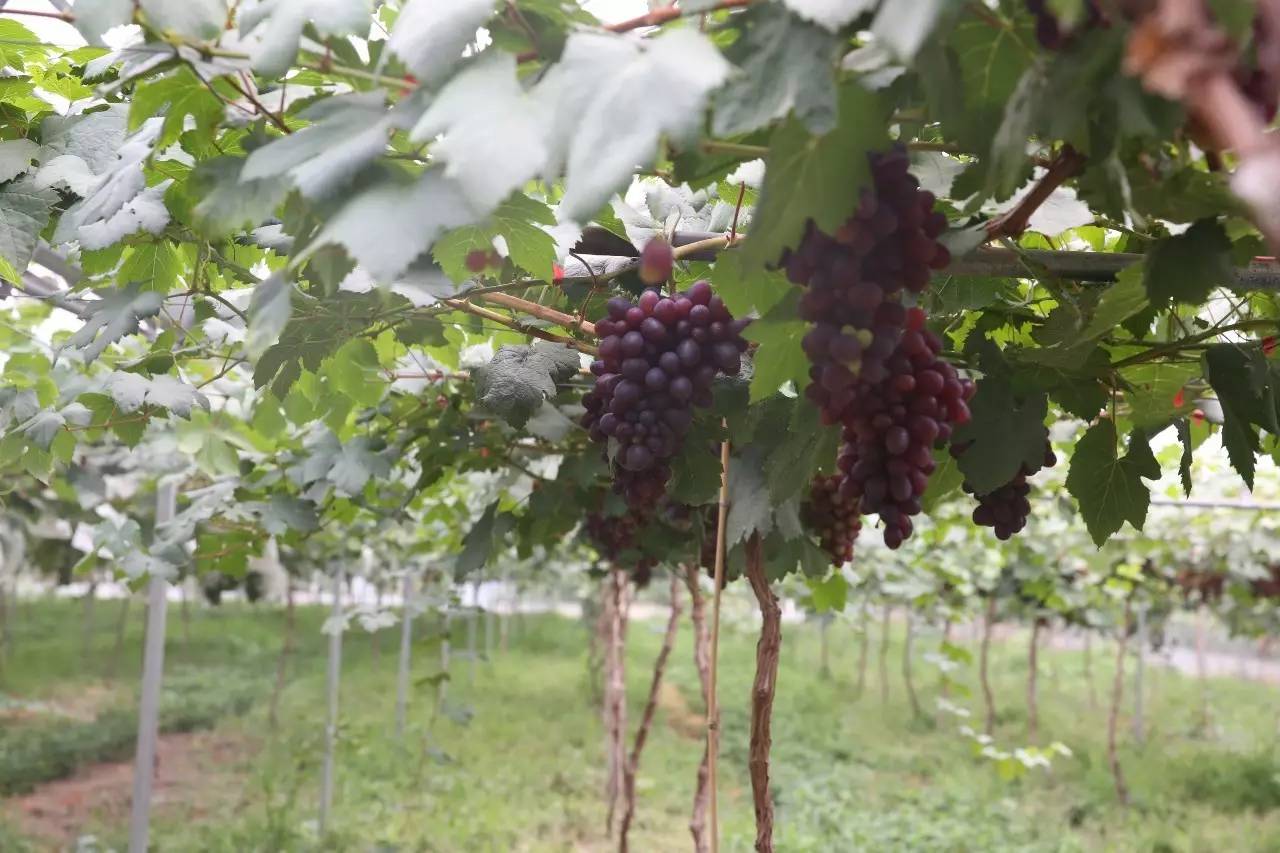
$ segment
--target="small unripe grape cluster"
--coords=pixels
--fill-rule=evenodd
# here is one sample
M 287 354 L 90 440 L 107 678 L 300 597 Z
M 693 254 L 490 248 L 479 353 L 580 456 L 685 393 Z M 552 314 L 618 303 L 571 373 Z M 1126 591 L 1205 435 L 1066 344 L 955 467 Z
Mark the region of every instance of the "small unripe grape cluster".
M 799 307 L 803 318 L 814 324 L 801 343 L 811 365 L 807 397 L 820 408 L 825 423 L 837 423 L 852 403 L 859 384 L 878 384 L 889 376 L 888 360 L 894 355 L 907 315 L 901 300 L 903 290 L 918 294 L 926 290 L 932 270 L 944 268 L 950 261 L 949 251 L 936 240 L 948 226 L 944 215 L 934 210 L 936 196 L 919 188 L 918 182 L 910 173 L 907 151 L 900 146 L 888 152 L 869 154 L 873 187 L 863 191 L 857 211 L 831 235 L 810 224 L 800 245 L 781 259 L 790 281 L 807 286 Z
M 840 490 L 841 477 L 837 475 L 815 477 L 811 484 L 809 497 L 801 506 L 801 518 L 807 529 L 818 536 L 821 547 L 830 556 L 832 564 L 838 567 L 853 559 L 854 544 L 861 527 L 859 502 L 845 497 Z
M 911 517 L 922 511 L 921 500 L 935 467 L 932 448 L 946 445 L 954 427 L 969 422 L 970 414 L 967 403 L 976 388 L 970 380 L 959 376 L 953 366 L 937 357 L 942 347 L 940 339 L 924 326 L 924 312 L 914 307 L 908 313 L 906 330 L 896 351 L 886 364 L 890 375 L 876 385 L 863 385 L 843 420 L 844 443 L 838 465 L 845 475 L 840 488 L 846 498 L 859 500 L 862 513 L 878 513 L 884 526 L 883 537 L 886 545 L 895 550 L 914 531 Z
M 646 290 L 635 303 L 619 296 L 608 301 L 607 316 L 595 324 L 600 343 L 591 371 L 597 377 L 594 388 L 582 398 L 586 413 L 581 421 L 593 441 L 609 444 L 615 488 L 633 508 L 653 508 L 662 497 L 672 472 L 668 461 L 678 453 L 693 418 L 693 408 L 711 406 L 713 381 L 719 376 L 739 373 L 741 355 L 749 346 L 741 334 L 748 321 L 735 319 L 707 281 L 698 281 L 686 291 L 666 298 L 655 290 Z
M 975 524 L 992 528 L 997 538 L 1004 542 L 1024 529 L 1031 510 L 1029 498 L 1030 486 L 1027 480 L 1041 469 L 1054 467 L 1058 461 L 1049 441 L 1046 429 L 1044 457 L 1040 465 L 1033 468 L 1025 464 L 1011 481 L 983 495 L 977 495 L 969 483 L 965 482 L 962 487 L 966 493 L 974 495 L 977 505 L 972 514 L 972 519 Z M 951 446 L 952 456 L 958 458 L 968 449 L 968 444 Z

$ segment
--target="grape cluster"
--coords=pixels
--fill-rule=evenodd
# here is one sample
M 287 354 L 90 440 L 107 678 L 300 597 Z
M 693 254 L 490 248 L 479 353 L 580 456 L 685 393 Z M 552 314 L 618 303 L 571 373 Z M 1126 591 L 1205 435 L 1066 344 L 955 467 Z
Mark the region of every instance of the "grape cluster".
M 627 566 L 637 587 L 642 588 L 648 584 L 657 561 L 640 553 L 639 542 L 648 521 L 645 515 L 634 512 L 627 512 L 620 515 L 606 515 L 602 513 L 589 513 L 586 520 L 586 532 L 603 559 L 613 564 Z
M 889 362 L 899 344 L 907 313 L 901 302 L 903 289 L 918 295 L 928 286 L 931 270 L 945 267 L 950 261 L 949 251 L 936 240 L 948 225 L 944 214 L 933 210 L 936 199 L 908 172 L 909 158 L 900 146 L 888 152 L 869 154 L 874 187 L 863 191 L 856 213 L 832 234 L 824 233 L 811 223 L 799 247 L 783 256 L 782 263 L 790 280 L 807 288 L 800 302 L 801 317 L 814 324 L 801 343 L 811 365 L 807 397 L 821 409 L 825 423 L 839 423 L 862 386 L 879 384 L 890 377 Z
M 693 417 L 693 407 L 708 407 L 712 401 L 712 384 L 718 375 L 737 375 L 747 343 L 741 334 L 748 321 L 734 319 L 720 297 L 714 295 L 709 282 L 699 281 L 684 292 L 666 298 L 654 290 L 646 290 L 636 303 L 618 296 L 608 301 L 607 316 L 595 324 L 600 343 L 591 371 L 597 378 L 593 389 L 582 398 L 586 412 L 581 421 L 593 441 L 610 444 L 615 488 L 634 509 L 652 509 L 663 495 L 672 472 L 668 462 L 679 450 Z
M 1024 464 L 1013 480 L 983 495 L 977 495 L 968 481 L 963 484 L 964 491 L 974 496 L 978 504 L 971 517 L 975 524 L 993 528 L 996 537 L 1003 542 L 1024 529 L 1031 510 L 1029 499 L 1030 487 L 1027 479 L 1042 469 L 1056 466 L 1057 459 L 1048 440 L 1046 431 L 1044 456 L 1041 465 L 1034 468 Z M 965 445 L 952 445 L 951 452 L 957 459 L 969 447 Z
M 845 476 L 839 488 L 845 499 L 859 499 L 861 512 L 878 514 L 884 526 L 883 537 L 888 548 L 896 549 L 913 531 L 912 517 L 922 510 L 921 500 L 935 466 L 932 448 L 946 444 L 954 427 L 969 422 L 970 414 L 967 403 L 975 391 L 972 381 L 960 377 L 953 366 L 939 358 L 941 340 L 924 326 L 924 311 L 914 307 L 907 312 L 906 327 L 898 347 L 886 363 L 888 375 L 876 385 L 862 385 L 843 419 L 844 444 L 837 464 Z
M 1048 7 L 1046 0 L 1026 0 L 1026 7 L 1035 19 L 1035 29 L 1037 40 L 1047 50 L 1060 50 L 1068 44 L 1072 33 L 1064 31 L 1059 20 Z M 1106 19 L 1095 0 L 1086 0 L 1083 18 L 1078 21 L 1071 32 L 1075 32 L 1106 24 Z
M 861 528 L 861 521 L 858 501 L 846 499 L 840 490 L 841 477 L 837 475 L 816 477 L 811 484 L 808 500 L 802 504 L 801 511 L 802 520 L 809 530 L 817 534 L 822 548 L 831 558 L 832 564 L 838 567 L 852 560 L 855 540 Z

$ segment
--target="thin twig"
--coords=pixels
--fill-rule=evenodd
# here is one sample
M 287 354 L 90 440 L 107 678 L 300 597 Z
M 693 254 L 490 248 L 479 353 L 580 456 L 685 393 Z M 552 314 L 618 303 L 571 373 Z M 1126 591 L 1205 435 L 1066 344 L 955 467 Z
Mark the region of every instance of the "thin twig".
M 593 356 L 598 353 L 595 346 L 537 328 L 459 299 L 445 299 L 441 301 L 452 308 L 483 318 L 528 335 L 552 342 L 559 343 Z

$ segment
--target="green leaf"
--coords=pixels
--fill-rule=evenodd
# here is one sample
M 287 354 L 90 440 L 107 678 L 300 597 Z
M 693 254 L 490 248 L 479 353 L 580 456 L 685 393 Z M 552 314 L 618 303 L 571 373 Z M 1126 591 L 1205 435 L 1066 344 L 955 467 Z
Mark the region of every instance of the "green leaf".
M 452 230 L 436 241 L 431 254 L 449 278 L 458 283 L 475 277 L 466 264 L 467 254 L 473 250 L 490 251 L 493 247 L 493 238 L 500 236 L 505 242 L 512 261 L 535 277 L 551 282 L 557 255 L 554 238 L 537 224 L 555 225 L 555 215 L 546 204 L 517 193 L 502 203 L 485 222 Z
M 21 273 L 26 270 L 36 245 L 38 236 L 48 221 L 51 207 L 56 200 L 55 195 L 47 190 L 37 189 L 28 179 L 0 187 L 0 278 L 16 283 L 21 281 Z
M 447 78 L 454 69 L 464 48 L 474 40 L 476 31 L 493 13 L 495 0 L 413 0 L 402 8 L 386 44 L 387 50 L 396 55 L 424 85 L 434 86 Z M 367 19 L 362 28 L 368 30 Z
M 1154 305 L 1163 306 L 1176 302 L 1198 305 L 1205 301 L 1214 288 L 1232 285 L 1234 278 L 1231 262 L 1231 243 L 1221 225 L 1215 220 L 1201 220 L 1183 234 L 1158 241 L 1149 251 L 1146 266 L 1145 282 L 1150 300 Z
M 1184 393 L 1184 402 L 1180 407 L 1175 404 L 1175 399 L 1187 384 L 1201 375 L 1202 369 L 1196 364 L 1161 363 L 1135 366 L 1124 369 L 1122 376 L 1127 386 L 1125 396 L 1130 406 L 1130 418 L 1134 425 L 1153 433 L 1166 426 L 1178 416 L 1188 414 L 1194 407 L 1194 399 Z
M 413 182 L 387 178 L 367 188 L 342 205 L 319 232 L 303 257 L 328 244 L 338 244 L 380 284 L 389 284 L 396 280 L 444 231 L 474 222 L 485 212 L 474 210 L 460 188 L 439 170 L 432 170 Z
M 960 490 L 965 479 L 956 460 L 947 449 L 934 449 L 933 456 L 936 467 L 928 482 L 926 490 L 920 498 L 924 514 L 931 514 L 934 509 Z
M 711 281 L 717 293 L 735 317 L 764 316 L 795 288 L 780 271 L 772 270 L 762 266 L 748 266 L 744 264 L 744 256 L 739 252 L 725 252 L 718 257 L 711 271 Z
M 170 32 L 176 35 L 204 41 L 216 39 L 221 33 L 228 14 L 226 0 L 137 0 L 149 24 L 158 32 Z
M 199 163 L 188 178 L 188 190 L 192 196 L 199 199 L 192 209 L 194 226 L 205 236 L 216 239 L 244 229 L 258 226 L 271 217 L 288 192 L 288 184 L 282 177 L 242 180 L 241 172 L 244 161 L 234 157 L 217 157 Z
M 32 166 L 32 162 L 39 152 L 40 146 L 30 140 L 21 138 L 9 140 L 0 140 L 0 183 L 5 183 L 30 170 Z
M 776 506 L 802 493 L 803 488 L 811 481 L 816 470 L 833 464 L 838 452 L 840 441 L 840 429 L 838 425 L 821 425 L 818 410 L 803 396 L 793 401 L 790 422 L 784 425 L 780 441 L 768 452 L 764 467 L 769 494 Z
M 1148 293 L 1145 284 L 1145 267 L 1143 261 L 1139 261 L 1119 271 L 1115 284 L 1109 286 L 1102 294 L 1090 320 L 1083 333 L 1083 338 L 1094 339 L 1107 335 L 1126 320 L 1145 309 L 1148 304 Z
M 784 5 L 801 18 L 819 24 L 833 33 L 853 22 L 861 14 L 871 11 L 876 5 L 876 0 L 784 0 Z
M 578 371 L 580 363 L 578 352 L 566 346 L 537 340 L 532 346 L 502 346 L 489 363 L 475 369 L 473 375 L 477 403 L 494 412 L 516 427 L 522 427 L 541 405 L 544 399 L 555 395 L 557 384 L 566 381 Z
M 313 0 L 279 0 L 269 3 L 260 3 L 240 11 L 238 18 L 241 36 L 250 35 L 252 68 L 269 78 L 283 76 L 296 59 L 300 39 L 308 22 L 322 39 L 352 35 L 363 36 L 368 34 L 371 17 L 371 0 L 328 0 L 318 3 Z M 431 5 L 430 0 L 419 0 L 414 6 Z
M 766 316 L 752 322 L 743 333 L 746 338 L 759 344 L 753 359 L 754 373 L 751 379 L 750 398 L 753 403 L 771 396 L 789 381 L 794 382 L 798 392 L 808 385 L 809 362 L 801 347 L 801 341 L 808 328 L 807 323 L 798 315 L 799 288 L 793 288 Z
M 381 374 L 377 354 L 372 344 L 365 338 L 357 338 L 347 342 L 325 362 L 326 372 L 336 390 L 350 398 L 356 404 L 362 406 L 373 406 L 381 401 L 388 384 Z
M 742 247 L 744 267 L 759 267 L 778 263 L 785 249 L 798 245 L 810 218 L 824 231 L 834 232 L 856 208 L 861 190 L 868 185 L 870 174 L 866 153 L 884 148 L 888 141 L 884 126 L 884 108 L 877 97 L 856 84 L 845 84 L 839 94 L 837 128 L 822 136 L 811 135 L 802 121 L 792 118 L 781 125 L 771 137 L 761 198 L 752 221 L 750 235 Z
M 814 611 L 821 613 L 834 611 L 838 612 L 843 611 L 847 603 L 848 585 L 842 574 L 838 571 L 833 571 L 828 578 L 821 580 L 810 580 L 806 581 L 810 594 L 811 604 Z
M 292 284 L 283 274 L 275 274 L 255 286 L 248 309 L 248 328 L 245 345 L 251 357 L 258 357 L 278 341 L 291 316 L 291 304 Z
M 136 87 L 130 106 L 128 129 L 133 132 L 152 116 L 165 115 L 158 143 L 159 147 L 165 147 L 177 141 L 183 131 L 187 116 L 193 117 L 197 132 L 208 137 L 225 116 L 222 102 L 189 68 L 183 67 L 169 75 L 144 81 Z
M 1047 435 L 1043 423 L 1047 410 L 1047 400 L 1044 394 L 1031 395 L 1024 400 L 1016 400 L 1008 378 L 989 374 L 978 382 L 976 392 L 970 403 L 971 421 L 955 430 L 952 441 L 953 445 L 969 444 L 959 458 L 959 468 L 975 494 L 986 494 L 1012 481 L 1022 467 L 1037 470 L 1043 462 Z
M 673 476 L 669 491 L 672 500 L 692 506 L 700 506 L 716 501 L 721 483 L 721 468 L 719 455 L 708 449 L 711 432 L 696 423 L 684 442 L 679 452 L 671 461 Z
M 367 436 L 357 436 L 342 445 L 326 475 L 341 494 L 355 495 L 361 492 L 369 479 L 376 477 L 381 478 L 388 476 L 391 471 L 392 461 L 381 441 Z
M 75 7 L 75 16 L 74 25 L 91 45 L 103 45 L 101 36 L 110 29 L 131 23 L 134 5 L 132 0 L 77 0 Z
M 501 542 L 513 525 L 513 520 L 507 512 L 499 515 L 497 511 L 499 502 L 495 500 L 487 506 L 481 516 L 472 526 L 464 538 L 462 549 L 454 562 L 454 578 L 460 580 L 484 567 L 493 552 L 495 545 Z
M 1255 425 L 1277 434 L 1276 397 L 1270 382 L 1266 361 L 1259 350 L 1230 344 L 1220 344 L 1209 348 L 1204 355 L 1205 375 L 1216 394 L 1223 411 L 1222 441 L 1231 463 L 1252 491 L 1256 462 L 1255 458 L 1260 446 Z
M 1118 457 L 1117 438 L 1114 422 L 1103 418 L 1088 430 L 1074 448 L 1066 484 L 1069 493 L 1075 498 L 1092 539 L 1099 547 L 1127 521 L 1138 531 L 1143 527 L 1150 500 L 1149 489 L 1142 479 L 1159 479 L 1160 470 L 1145 436 L 1136 430 L 1130 437 L 1128 451 L 1124 457 Z
M 982 309 L 999 302 L 1009 286 L 1008 279 L 964 276 L 947 276 L 942 282 L 934 284 L 929 292 L 933 300 L 936 313 L 945 314 L 957 313 L 961 311 Z
M 765 481 L 761 458 L 755 449 L 748 447 L 732 458 L 729 466 L 728 487 L 730 505 L 726 525 L 726 548 L 745 540 L 754 531 L 765 537 L 773 528 L 773 514 L 769 492 Z
M 165 241 L 156 241 L 135 246 L 126 257 L 117 274 L 117 279 L 122 286 L 137 284 L 141 289 L 166 294 L 170 292 L 176 284 L 182 269 L 182 261 L 173 245 Z
M 739 68 L 728 84 L 719 90 L 714 103 L 713 132 L 720 136 L 734 136 L 754 131 L 792 113 L 817 135 L 831 130 L 836 120 L 835 62 L 842 47 L 841 40 L 820 27 L 804 22 L 780 7 L 765 4 L 735 18 L 744 31 L 724 53 Z
M 66 346 L 83 350 L 86 361 L 94 361 L 109 345 L 138 330 L 140 320 L 159 314 L 164 296 L 154 291 L 141 291 L 137 284 L 108 292 L 100 299 L 86 304 L 84 325 L 67 340 Z

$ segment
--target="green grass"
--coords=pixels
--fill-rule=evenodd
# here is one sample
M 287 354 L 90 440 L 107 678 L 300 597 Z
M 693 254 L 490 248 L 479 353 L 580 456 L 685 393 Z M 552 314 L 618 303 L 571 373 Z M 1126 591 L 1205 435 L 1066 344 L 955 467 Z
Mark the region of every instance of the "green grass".
M 1015 781 L 1004 781 L 956 730 L 963 721 L 933 715 L 938 672 L 923 659 L 938 637 L 923 630 L 917 640 L 916 685 L 929 718 L 913 720 L 901 681 L 901 624 L 889 653 L 889 702 L 881 704 L 874 644 L 865 696 L 855 697 L 857 638 L 843 622 L 830 629 L 832 678 L 820 676 L 818 631 L 813 625 L 786 625 L 774 721 L 773 778 L 777 807 L 777 847 L 783 851 L 1153 851 L 1280 850 L 1280 767 L 1276 760 L 1277 709 L 1273 687 L 1227 679 L 1212 681 L 1213 736 L 1199 734 L 1200 684 L 1170 671 L 1148 669 L 1148 737 L 1143 747 L 1130 743 L 1126 717 L 1122 759 L 1135 802 L 1126 810 L 1117 806 L 1104 756 L 1105 711 L 1090 707 L 1080 653 L 1041 653 L 1041 742 L 1063 741 L 1074 753 Z M 217 818 L 196 822 L 160 808 L 153 835 L 156 849 L 166 851 L 372 850 L 474 851 L 612 849 L 604 837 L 602 734 L 588 685 L 585 627 L 556 617 L 529 619 L 513 631 L 510 651 L 478 664 L 454 657 L 447 713 L 433 720 L 430 682 L 438 654 L 428 618 L 418 626 L 409 732 L 403 744 L 393 739 L 396 631 L 385 632 L 377 662 L 363 632 L 349 634 L 344 657 L 343 708 L 332 831 L 322 842 L 314 833 L 323 713 L 322 612 L 302 611 L 306 644 L 283 700 L 281 729 L 268 735 L 263 704 L 219 726 L 251 743 L 239 772 L 207 795 L 221 805 Z M 673 728 L 666 708 L 660 710 L 639 774 L 639 807 L 632 848 L 641 851 L 689 850 L 686 826 L 701 742 Z M 723 850 L 749 851 L 754 831 L 746 763 L 748 695 L 754 659 L 754 629 L 728 620 L 720 649 L 724 731 L 721 788 Z M 169 663 L 214 671 L 256 673 L 270 685 L 281 614 L 231 607 L 197 614 L 190 644 L 171 643 Z M 23 636 L 9 666 L 10 694 L 54 697 L 98 677 L 77 658 L 76 609 L 43 605 L 36 612 L 54 631 L 41 641 Z M 1024 636 L 995 647 L 993 676 L 1000 713 L 996 741 L 1004 749 L 1026 745 Z M 628 633 L 628 683 L 631 721 L 638 719 L 662 625 L 638 621 Z M 686 625 L 667 674 L 694 712 L 701 709 Z M 1095 646 L 1094 675 L 1100 700 L 1110 684 L 1112 649 Z M 119 847 L 123 827 L 91 824 L 84 829 Z M 974 692 L 953 702 L 979 711 L 972 671 L 956 676 Z M 13 849 L 16 829 L 0 820 L 0 848 Z M 129 639 L 130 676 L 136 669 L 137 637 Z M 456 627 L 454 646 L 465 645 L 465 629 Z

